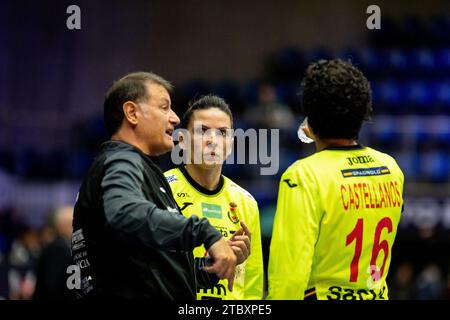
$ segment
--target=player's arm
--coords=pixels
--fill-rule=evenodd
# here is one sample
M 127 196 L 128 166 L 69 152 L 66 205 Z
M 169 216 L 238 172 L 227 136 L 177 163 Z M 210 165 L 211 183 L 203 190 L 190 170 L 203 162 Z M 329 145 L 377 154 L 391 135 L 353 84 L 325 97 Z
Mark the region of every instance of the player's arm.
M 154 202 L 148 199 L 141 187 L 144 181 L 143 173 L 144 169 L 140 157 L 128 154 L 120 155 L 108 159 L 105 163 L 105 174 L 101 185 L 103 193 L 103 204 L 107 223 L 114 232 L 123 240 L 127 242 L 164 250 L 176 249 L 190 251 L 195 247 L 204 244 L 207 249 L 223 237 L 206 219 L 200 219 L 196 216 L 187 218 L 180 214 L 158 208 Z
M 303 299 L 309 280 L 314 254 L 314 249 L 319 230 L 320 212 L 318 195 L 313 178 L 303 172 L 287 170 L 281 178 L 276 212 L 274 222 L 270 249 L 268 273 L 269 289 L 268 299 Z
M 201 288 L 199 289 L 206 288 L 210 288 L 217 284 L 220 280 L 217 276 L 217 275 L 213 273 L 209 273 L 203 270 L 204 266 L 211 265 L 212 262 L 210 256 L 206 257 L 195 258 L 195 268 L 197 283 L 197 288 Z
M 247 260 L 245 265 L 244 286 L 244 295 L 243 299 L 252 300 L 258 300 L 262 299 L 263 293 L 263 280 L 264 274 L 262 250 L 260 220 L 258 207 L 255 201 L 251 213 L 246 215 L 248 220 L 247 225 L 252 235 L 251 238 L 251 253 Z

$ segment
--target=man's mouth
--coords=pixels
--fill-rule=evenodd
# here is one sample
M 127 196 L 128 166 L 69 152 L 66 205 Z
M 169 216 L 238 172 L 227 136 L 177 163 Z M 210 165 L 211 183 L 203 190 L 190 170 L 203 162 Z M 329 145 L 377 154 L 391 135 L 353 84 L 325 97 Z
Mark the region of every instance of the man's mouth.
M 172 137 L 173 131 L 175 130 L 171 129 L 168 129 L 164 132 L 171 137 Z

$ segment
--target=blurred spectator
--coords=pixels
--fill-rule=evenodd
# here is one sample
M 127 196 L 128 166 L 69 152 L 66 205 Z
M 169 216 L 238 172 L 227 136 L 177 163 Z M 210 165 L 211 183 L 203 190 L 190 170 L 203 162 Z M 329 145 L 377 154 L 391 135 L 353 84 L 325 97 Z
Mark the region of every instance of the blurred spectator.
M 390 286 L 389 291 L 389 298 L 392 300 L 409 300 L 414 298 L 415 291 L 414 280 L 413 275 L 414 277 L 414 272 L 412 264 L 407 262 L 399 266 L 395 272 L 393 282 Z
M 8 273 L 7 269 L 8 267 L 4 255 L 1 250 L 0 253 L 0 300 L 5 300 L 8 296 L 8 281 L 7 277 Z
M 35 281 L 35 275 L 34 270 L 40 251 L 40 245 L 39 236 L 37 231 L 27 227 L 24 227 L 17 239 L 13 242 L 9 256 L 9 267 L 10 267 L 8 275 L 9 289 L 9 298 L 15 300 L 27 300 L 31 298 L 34 291 Z
M 72 264 L 70 244 L 72 232 L 73 207 L 69 206 L 65 206 L 57 209 L 51 216 L 51 226 L 47 230 L 55 229 L 54 239 L 44 248 L 37 264 L 36 277 L 36 288 L 34 294 L 33 299 L 38 300 L 64 300 L 72 298 L 71 292 L 66 285 L 67 276 L 66 271 L 68 266 Z M 53 233 L 47 232 L 49 236 Z
M 450 271 L 447 275 L 446 284 L 445 293 L 445 297 L 443 297 L 447 300 L 450 300 Z
M 250 107 L 245 111 L 244 116 L 247 122 L 253 124 L 257 128 L 281 128 L 289 130 L 293 124 L 295 118 L 293 113 L 289 106 L 282 104 L 279 99 L 276 89 L 272 84 L 266 83 L 262 83 L 258 89 L 258 101 L 256 105 Z
M 417 281 L 417 299 L 422 300 L 430 300 L 443 299 L 444 295 L 442 274 L 440 268 L 435 264 L 428 264 L 422 271 L 419 275 Z

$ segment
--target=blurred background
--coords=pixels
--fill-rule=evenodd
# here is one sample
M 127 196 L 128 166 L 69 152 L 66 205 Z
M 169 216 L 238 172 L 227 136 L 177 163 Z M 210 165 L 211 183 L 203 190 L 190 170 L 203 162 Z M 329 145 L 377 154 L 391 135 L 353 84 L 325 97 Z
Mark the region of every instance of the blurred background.
M 235 117 L 235 128 L 280 128 L 280 162 L 278 175 L 260 176 L 261 165 L 225 165 L 224 173 L 253 194 L 260 206 L 265 264 L 267 259 L 280 175 L 293 161 L 314 153 L 314 147 L 299 142 L 296 129 L 302 120 L 298 94 L 300 80 L 307 65 L 317 59 L 339 57 L 350 60 L 362 70 L 371 82 L 373 93 L 373 121 L 365 124 L 360 136 L 360 143 L 394 155 L 405 174 L 405 208 L 394 247 L 389 279 L 390 299 L 450 299 L 450 15 L 450 2 L 446 0 L 412 1 L 274 1 L 219 1 L 75 1 L 18 1 L 0 2 L 0 297 L 6 299 L 26 299 L 52 297 L 40 287 L 38 278 L 50 276 L 41 272 L 49 261 L 55 271 L 49 278 L 65 277 L 65 267 L 70 256 L 67 245 L 67 221 L 82 179 L 102 141 L 107 140 L 102 118 L 104 93 L 114 80 L 129 72 L 143 70 L 156 72 L 174 83 L 173 107 L 181 116 L 191 98 L 202 94 L 214 93 L 222 96 L 229 102 Z M 66 29 L 67 6 L 77 4 L 81 10 L 81 30 Z M 366 8 L 375 3 L 381 8 L 381 30 L 368 30 Z M 170 157 L 161 158 L 162 169 L 170 168 Z

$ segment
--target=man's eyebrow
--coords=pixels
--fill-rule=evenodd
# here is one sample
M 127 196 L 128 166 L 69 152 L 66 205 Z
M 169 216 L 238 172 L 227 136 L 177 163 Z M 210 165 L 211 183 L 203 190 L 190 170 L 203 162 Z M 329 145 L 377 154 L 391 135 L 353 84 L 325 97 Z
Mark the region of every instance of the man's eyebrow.
M 160 102 L 163 103 L 170 105 L 171 104 L 169 99 L 165 98 L 161 98 L 162 101 Z

